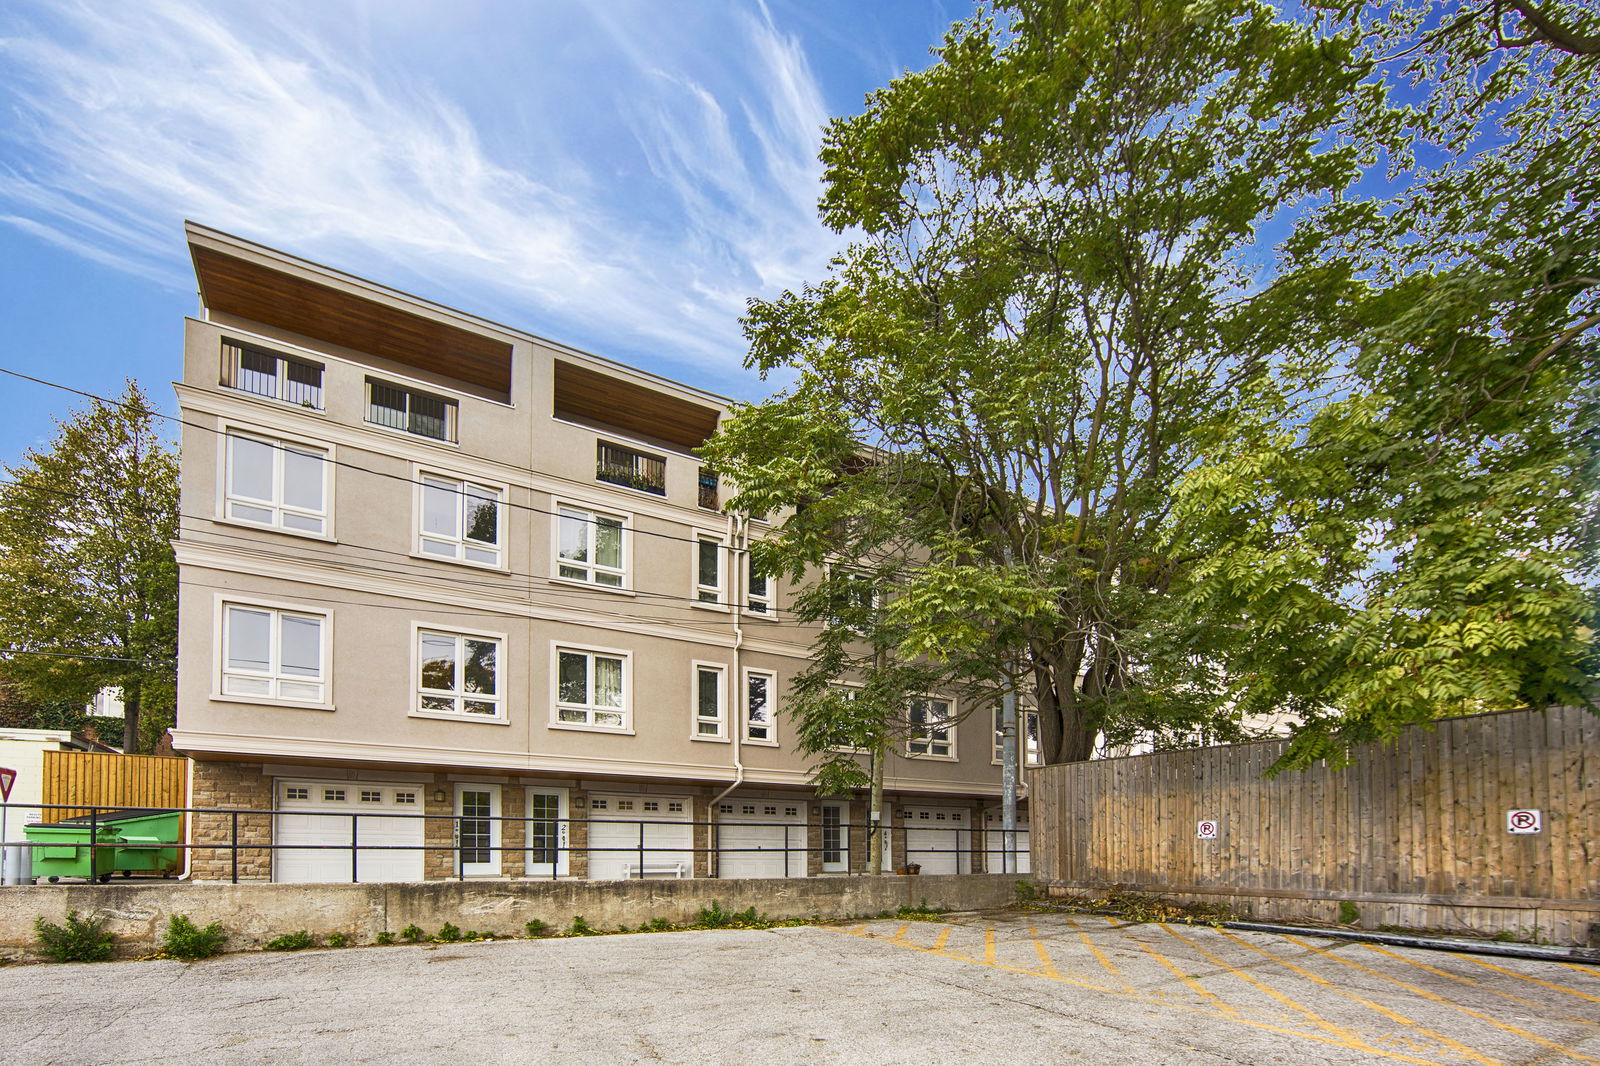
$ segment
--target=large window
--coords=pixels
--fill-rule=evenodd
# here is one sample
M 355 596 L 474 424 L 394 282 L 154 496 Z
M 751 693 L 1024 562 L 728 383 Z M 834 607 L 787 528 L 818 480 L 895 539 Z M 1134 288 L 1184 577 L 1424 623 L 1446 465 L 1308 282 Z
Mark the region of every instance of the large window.
M 225 436 L 225 518 L 284 530 L 322 535 L 328 533 L 328 454 L 322 449 L 249 435 L 230 429 Z
M 417 632 L 418 666 L 416 711 L 425 715 L 441 714 L 496 719 L 504 719 L 504 686 L 502 682 L 502 638 L 497 636 L 466 634 L 419 628 Z
M 556 653 L 557 692 L 555 721 L 559 724 L 621 730 L 628 728 L 628 715 L 626 701 L 626 657 L 583 649 L 557 648 Z
M 726 740 L 725 685 L 726 669 L 714 664 L 694 663 L 694 738 L 704 740 Z
M 745 741 L 772 744 L 778 743 L 775 719 L 775 703 L 777 678 L 775 673 L 762 670 L 745 670 Z
M 699 534 L 695 542 L 696 602 L 704 604 L 720 606 L 725 603 L 723 583 L 723 550 L 720 538 L 710 534 Z
M 222 343 L 223 361 L 222 385 L 309 409 L 321 410 L 323 406 L 323 367 L 311 362 L 224 339 Z
M 945 758 L 955 758 L 954 727 L 951 702 L 930 697 L 911 700 L 908 708 L 909 732 L 907 747 L 908 754 Z
M 770 579 L 756 564 L 753 556 L 746 554 L 746 608 L 753 614 L 771 615 L 773 609 L 773 603 Z
M 557 576 L 613 588 L 622 588 L 625 584 L 625 569 L 624 518 L 563 505 L 558 508 L 558 545 Z
M 501 490 L 469 481 L 422 473 L 420 477 L 419 549 L 422 553 L 454 560 L 499 567 L 502 560 L 501 512 L 503 503 Z
M 1023 745 L 1021 752 L 1021 765 L 1036 766 L 1041 764 L 1040 752 L 1039 717 L 1036 711 L 1019 708 L 1017 713 L 1020 739 Z M 992 762 L 1001 765 L 1004 760 L 1004 742 L 1003 709 L 997 705 L 993 711 L 993 735 Z
M 457 406 L 454 401 L 368 377 L 366 381 L 367 393 L 366 422 L 384 427 L 424 437 L 452 442 L 456 441 L 456 420 Z
M 597 480 L 663 496 L 666 492 L 665 479 L 666 464 L 663 457 L 646 454 L 620 445 L 599 441 L 597 445 Z
M 326 696 L 326 642 L 328 619 L 324 614 L 240 604 L 223 603 L 223 652 L 221 693 L 227 695 L 323 704 Z

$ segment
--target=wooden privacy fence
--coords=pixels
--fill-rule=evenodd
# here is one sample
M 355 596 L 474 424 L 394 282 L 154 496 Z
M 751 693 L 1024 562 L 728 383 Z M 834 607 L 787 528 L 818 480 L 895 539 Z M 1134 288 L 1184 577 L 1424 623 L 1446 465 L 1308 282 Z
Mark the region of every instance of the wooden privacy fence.
M 1033 871 L 1056 895 L 1120 888 L 1222 904 L 1256 916 L 1332 918 L 1371 927 L 1379 924 L 1502 932 L 1581 944 L 1600 932 L 1600 717 L 1583 709 L 1565 708 L 1455 718 L 1408 729 L 1392 744 L 1367 746 L 1346 769 L 1314 768 L 1263 776 L 1288 743 L 1273 741 L 1051 766 L 1030 773 Z
M 42 803 L 73 805 L 67 809 L 40 811 L 40 821 L 53 822 L 89 813 L 88 804 L 103 809 L 137 807 L 158 807 L 181 808 L 187 806 L 187 760 L 181 757 L 132 755 L 76 751 L 44 751 Z

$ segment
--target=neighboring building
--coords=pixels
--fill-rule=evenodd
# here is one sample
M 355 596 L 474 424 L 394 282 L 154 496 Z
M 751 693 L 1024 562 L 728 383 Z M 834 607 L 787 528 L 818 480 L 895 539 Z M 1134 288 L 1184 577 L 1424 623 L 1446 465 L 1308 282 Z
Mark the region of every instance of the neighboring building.
M 17 841 L 19 845 L 0 849 L 0 883 L 9 884 L 23 883 L 29 879 L 31 866 L 31 850 L 20 844 L 24 839 L 23 826 L 45 820 L 41 807 L 45 791 L 45 753 L 49 751 L 109 751 L 114 750 L 89 738 L 64 730 L 0 727 L 0 766 L 16 773 L 7 803 L 5 841 Z
M 750 573 L 745 548 L 767 525 L 719 510 L 719 487 L 693 456 L 730 408 L 728 400 L 191 224 L 188 231 L 203 313 L 186 323 L 184 378 L 177 388 L 182 420 L 181 646 L 175 747 L 194 758 L 193 805 L 279 810 L 277 816 L 241 816 L 242 840 L 280 845 L 240 852 L 240 877 L 289 881 L 351 879 L 350 814 L 426 814 L 425 818 L 362 819 L 360 865 L 361 880 L 479 877 L 622 877 L 645 876 L 801 876 L 865 869 L 865 801 L 817 797 L 783 711 L 785 693 L 815 634 L 789 614 L 789 589 Z M 916 861 L 927 872 L 985 867 L 984 822 L 999 806 L 1000 772 L 986 707 L 951 726 L 936 722 L 958 708 L 934 692 L 922 710 L 936 720 L 886 767 L 892 866 Z M 227 816 L 196 817 L 193 876 L 231 876 Z

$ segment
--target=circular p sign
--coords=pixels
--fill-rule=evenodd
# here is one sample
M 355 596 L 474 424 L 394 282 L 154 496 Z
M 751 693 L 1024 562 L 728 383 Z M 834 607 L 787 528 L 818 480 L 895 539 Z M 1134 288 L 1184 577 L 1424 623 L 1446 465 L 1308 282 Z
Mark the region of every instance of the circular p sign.
M 1515 809 L 1507 812 L 1507 831 L 1513 834 L 1536 834 L 1541 832 L 1542 826 L 1541 812 L 1537 809 Z
M 1213 820 L 1202 820 L 1197 823 L 1197 838 L 1205 840 L 1212 840 L 1218 838 L 1219 827 L 1217 821 Z

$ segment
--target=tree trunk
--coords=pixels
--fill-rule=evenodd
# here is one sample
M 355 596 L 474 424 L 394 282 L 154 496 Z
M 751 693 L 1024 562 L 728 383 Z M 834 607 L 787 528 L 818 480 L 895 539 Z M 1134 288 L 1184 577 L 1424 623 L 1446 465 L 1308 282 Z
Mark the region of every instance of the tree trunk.
M 883 852 L 882 839 L 885 823 L 883 816 L 883 796 L 884 766 L 887 760 L 887 748 L 881 747 L 873 753 L 869 809 L 869 823 L 866 836 L 868 849 L 868 872 L 872 875 L 881 875 L 883 871 L 882 860 Z
M 125 683 L 123 694 L 124 709 L 123 754 L 138 754 L 140 750 L 139 724 L 142 694 L 140 681 L 135 679 Z

